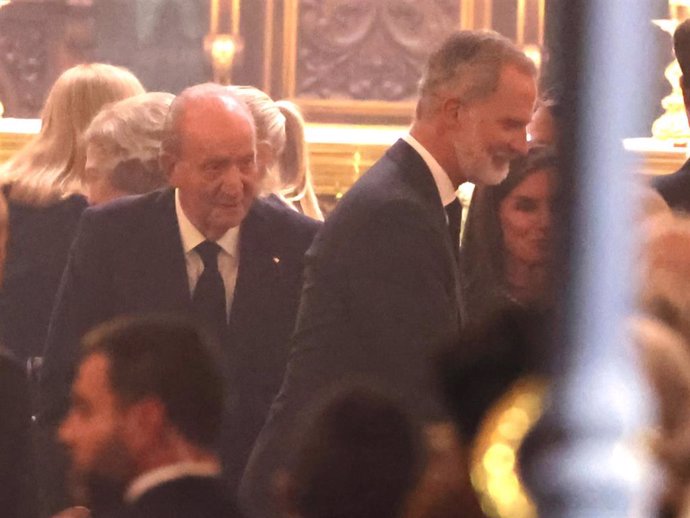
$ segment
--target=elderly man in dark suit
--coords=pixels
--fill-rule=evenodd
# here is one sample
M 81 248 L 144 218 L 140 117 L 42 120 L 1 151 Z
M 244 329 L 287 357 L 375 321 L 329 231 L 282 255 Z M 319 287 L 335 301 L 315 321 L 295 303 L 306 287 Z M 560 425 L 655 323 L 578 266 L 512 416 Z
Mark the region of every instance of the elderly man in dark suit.
M 220 463 L 214 451 L 214 444 L 221 425 L 223 409 L 223 379 L 220 366 L 209 350 L 197 327 L 189 323 L 162 317 L 120 318 L 99 326 L 84 337 L 82 357 L 73 387 L 70 410 L 59 430 L 59 437 L 70 453 L 70 471 L 73 490 L 81 494 L 95 516 L 163 518 L 178 516 L 188 518 L 234 518 L 239 516 L 233 498 L 223 486 L 220 477 Z
M 393 390 L 420 415 L 428 419 L 439 415 L 427 359 L 437 345 L 457 341 L 460 322 L 460 294 L 457 265 L 460 207 L 455 191 L 462 182 L 497 183 L 507 174 L 509 160 L 527 151 L 526 126 L 530 120 L 536 93 L 534 64 L 511 42 L 494 32 L 456 32 L 431 56 L 420 84 L 420 98 L 411 132 L 393 145 L 341 200 L 308 252 L 304 286 L 292 348 L 283 385 L 254 449 L 240 488 L 241 503 L 255 516 L 269 516 L 271 481 L 275 468 L 284 463 L 289 448 L 285 437 L 314 396 L 333 383 L 352 377 L 369 377 Z
M 652 181 L 652 185 L 662 196 L 671 209 L 690 212 L 690 159 L 683 164 L 679 170 L 671 174 L 655 177 Z M 682 72 L 680 80 L 686 111 L 690 118 L 690 20 L 686 20 L 677 27 L 673 37 L 674 51 Z
M 235 485 L 271 402 L 280 385 L 287 356 L 287 342 L 293 329 L 302 281 L 303 256 L 318 228 L 318 223 L 292 210 L 256 198 L 259 179 L 255 159 L 255 128 L 246 105 L 221 86 L 208 84 L 188 88 L 172 103 L 160 160 L 174 188 L 120 200 L 87 210 L 81 221 L 51 319 L 42 376 L 42 423 L 52 425 L 64 414 L 80 336 L 92 326 L 118 315 L 165 311 L 196 316 L 214 336 L 220 346 L 228 388 L 221 452 L 226 476 Z

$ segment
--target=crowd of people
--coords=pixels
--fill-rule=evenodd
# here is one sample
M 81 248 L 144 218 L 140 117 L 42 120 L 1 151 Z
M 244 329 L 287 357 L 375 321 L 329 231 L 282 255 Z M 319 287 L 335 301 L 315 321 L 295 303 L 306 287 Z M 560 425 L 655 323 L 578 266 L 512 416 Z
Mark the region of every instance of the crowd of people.
M 20 518 L 51 517 L 441 518 L 485 516 L 471 485 L 468 464 L 471 447 L 487 410 L 521 375 L 541 373 L 549 318 L 555 303 L 553 275 L 560 167 L 558 153 L 562 108 L 556 99 L 538 94 L 536 65 L 508 39 L 490 31 L 456 31 L 431 53 L 419 83 L 419 97 L 410 129 L 351 188 L 324 221 L 310 171 L 302 117 L 294 103 L 274 100 L 253 86 L 194 85 L 178 94 L 149 92 L 125 69 L 103 64 L 80 65 L 63 73 L 51 90 L 43 110 L 41 131 L 21 152 L 0 167 L 0 264 L 4 264 L 0 297 L 0 411 L 5 418 L 0 428 L 0 514 Z M 659 401 L 660 418 L 651 447 L 668 477 L 658 515 L 680 517 L 689 503 L 690 420 L 678 403 L 690 389 L 690 275 L 690 221 L 674 212 L 690 200 L 685 171 L 644 190 L 641 315 L 631 323 L 644 371 Z M 683 71 L 690 73 L 690 24 L 682 24 L 674 41 Z M 476 185 L 464 227 L 457 187 L 467 181 Z

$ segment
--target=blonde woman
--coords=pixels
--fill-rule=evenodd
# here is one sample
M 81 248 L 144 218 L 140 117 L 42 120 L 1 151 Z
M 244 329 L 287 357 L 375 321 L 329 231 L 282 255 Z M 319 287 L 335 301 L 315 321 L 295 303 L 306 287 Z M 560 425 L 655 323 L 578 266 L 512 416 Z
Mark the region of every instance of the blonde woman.
M 0 185 L 9 202 L 10 228 L 5 280 L 0 296 L 0 329 L 5 345 L 23 361 L 41 354 L 52 304 L 79 216 L 87 204 L 84 194 L 84 177 L 85 155 L 82 135 L 94 117 L 105 104 L 145 92 L 142 85 L 132 73 L 125 69 L 103 64 L 82 64 L 67 70 L 56 81 L 48 95 L 42 114 L 42 126 L 39 134 L 8 162 L 0 166 Z
M 273 101 L 265 92 L 250 86 L 230 86 L 229 89 L 247 104 L 255 120 L 257 135 L 257 163 L 263 178 L 263 192 L 267 195 L 273 195 L 293 208 L 317 220 L 323 220 L 323 215 L 318 204 L 311 178 L 308 150 L 304 132 L 304 120 L 297 107 L 289 101 Z

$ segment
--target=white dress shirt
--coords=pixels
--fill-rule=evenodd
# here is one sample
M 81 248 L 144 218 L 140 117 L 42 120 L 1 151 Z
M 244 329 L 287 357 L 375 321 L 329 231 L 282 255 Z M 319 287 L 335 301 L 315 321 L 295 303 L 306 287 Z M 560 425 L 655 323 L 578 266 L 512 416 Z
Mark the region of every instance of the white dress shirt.
M 190 294 L 193 294 L 198 280 L 204 269 L 202 259 L 194 249 L 198 245 L 207 239 L 204 236 L 187 217 L 180 203 L 178 188 L 175 192 L 175 206 L 182 245 L 184 251 Z M 220 246 L 221 250 L 218 255 L 218 268 L 224 282 L 226 298 L 226 308 L 229 316 L 236 284 L 239 262 L 239 225 L 230 229 L 215 242 Z
M 400 137 L 411 146 L 421 157 L 430 170 L 440 196 L 443 205 L 446 206 L 455 200 L 457 196 L 456 191 L 447 173 L 434 157 L 409 133 Z
M 132 503 L 139 499 L 143 494 L 156 487 L 165 483 L 190 476 L 201 477 L 218 477 L 221 471 L 218 463 L 214 462 L 182 462 L 161 467 L 147 472 L 139 476 L 132 481 L 126 490 L 124 500 L 128 503 Z

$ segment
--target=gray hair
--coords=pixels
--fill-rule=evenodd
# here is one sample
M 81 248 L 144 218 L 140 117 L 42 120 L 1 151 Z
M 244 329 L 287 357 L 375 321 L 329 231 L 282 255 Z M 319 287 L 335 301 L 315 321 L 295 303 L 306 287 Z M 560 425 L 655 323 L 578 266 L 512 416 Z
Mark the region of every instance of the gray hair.
M 103 163 L 97 163 L 98 169 L 108 176 L 107 180 L 114 187 L 125 192 L 136 193 L 165 185 L 166 179 L 157 166 L 159 152 L 164 133 L 164 124 L 171 104 L 175 96 L 169 93 L 151 92 L 132 97 L 107 106 L 94 118 L 85 135 L 86 145 L 96 145 L 103 154 Z M 144 167 L 131 168 L 131 178 L 122 173 L 122 168 L 118 168 L 118 164 L 138 162 Z M 154 178 L 138 178 L 142 176 L 154 175 Z
M 438 103 L 433 101 L 442 93 L 457 93 L 463 101 L 468 102 L 483 98 L 497 90 L 501 71 L 505 65 L 511 65 L 527 75 L 536 76 L 536 65 L 518 47 L 505 37 L 493 31 L 458 31 L 446 39 L 441 46 L 430 55 L 419 83 L 419 102 L 417 108 L 417 118 L 433 112 Z

